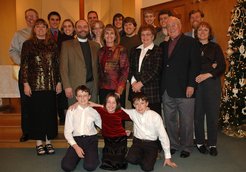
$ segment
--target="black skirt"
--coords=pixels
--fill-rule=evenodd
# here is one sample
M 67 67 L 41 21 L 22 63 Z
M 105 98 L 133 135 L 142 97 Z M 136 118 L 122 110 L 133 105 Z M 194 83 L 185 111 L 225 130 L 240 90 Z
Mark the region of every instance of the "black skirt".
M 119 169 L 123 170 L 127 168 L 127 163 L 125 158 L 127 151 L 127 136 L 120 136 L 122 137 L 108 138 L 104 138 L 105 145 L 103 149 L 102 164 L 100 167 L 101 169 L 108 170 L 119 170 Z
M 56 95 L 55 91 L 32 91 L 32 95 L 28 99 L 28 111 L 29 117 L 28 115 L 29 127 L 29 135 L 30 139 L 39 140 L 41 140 L 46 141 L 46 135 L 48 139 L 54 139 L 57 135 L 58 131 L 57 116 L 56 99 Z

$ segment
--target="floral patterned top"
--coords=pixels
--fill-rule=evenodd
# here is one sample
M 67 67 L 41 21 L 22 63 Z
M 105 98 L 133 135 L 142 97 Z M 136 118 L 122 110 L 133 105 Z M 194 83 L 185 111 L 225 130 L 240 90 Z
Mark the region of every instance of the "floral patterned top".
M 115 92 L 121 95 L 123 91 L 125 88 L 128 75 L 129 71 L 129 63 L 126 50 L 123 46 L 119 45 L 117 45 L 113 47 L 109 47 L 105 46 L 100 49 L 98 53 L 99 61 L 99 88 L 102 89 L 106 89 L 115 90 Z

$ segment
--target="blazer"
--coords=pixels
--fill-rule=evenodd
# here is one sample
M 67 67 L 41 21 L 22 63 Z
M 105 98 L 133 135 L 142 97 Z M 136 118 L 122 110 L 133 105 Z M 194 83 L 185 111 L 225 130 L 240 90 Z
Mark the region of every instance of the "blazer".
M 166 90 L 169 96 L 175 98 L 186 98 L 186 88 L 189 86 L 195 88 L 197 85 L 195 79 L 199 73 L 201 64 L 200 52 L 198 42 L 193 38 L 182 34 L 177 43 L 170 57 L 168 57 L 168 46 L 171 40 L 161 43 L 160 46 L 162 48 L 164 56 L 163 55 L 164 60 L 162 73 L 161 86 L 161 95 Z M 191 96 L 194 97 L 195 93 Z
M 61 77 L 64 89 L 69 88 L 69 87 L 73 89 L 74 92 L 76 88 L 76 87 L 80 85 L 85 85 L 86 83 L 86 66 L 82 50 L 79 42 L 78 39 L 72 39 L 74 40 L 70 40 L 62 42 L 62 47 L 60 57 L 60 69 Z M 88 40 L 90 48 L 92 61 L 92 66 L 94 82 L 94 88 L 98 88 L 98 62 L 97 53 L 100 47 L 101 46 L 97 43 L 93 41 Z
M 130 62 L 129 81 L 134 76 L 137 81 L 141 81 L 144 85 L 141 90 L 148 98 L 150 103 L 160 103 L 161 100 L 160 95 L 160 81 L 161 77 L 162 59 L 162 52 L 160 48 L 159 47 L 155 45 L 152 50 L 148 50 L 142 62 L 141 69 L 140 73 L 139 71 L 138 73 L 139 62 L 139 58 L 141 53 L 141 49 L 135 48 L 131 53 L 130 58 Z M 130 94 L 134 94 L 133 93 L 132 90 L 130 88 Z M 131 95 L 130 96 L 129 98 L 131 98 Z

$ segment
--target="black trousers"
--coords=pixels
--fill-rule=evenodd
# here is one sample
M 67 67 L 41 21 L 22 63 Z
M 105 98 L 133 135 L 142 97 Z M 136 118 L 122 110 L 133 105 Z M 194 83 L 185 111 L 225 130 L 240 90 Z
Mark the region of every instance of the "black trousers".
M 98 139 L 97 135 L 92 135 L 94 136 L 88 136 L 84 137 L 82 136 L 78 136 L 74 137 L 75 140 L 79 147 L 80 146 L 82 148 L 85 154 L 85 156 L 83 159 L 84 163 L 83 164 L 84 169 L 88 171 L 92 171 L 96 169 L 99 164 L 98 147 Z M 74 170 L 81 159 L 82 158 L 79 158 L 75 150 L 72 146 L 70 146 L 67 151 L 66 154 L 62 160 L 61 164 L 61 168 L 65 171 L 72 171 Z
M 57 95 L 57 110 L 60 122 L 65 122 L 65 115 L 66 111 L 68 108 L 68 102 L 67 98 L 65 94 L 65 92 L 63 89 L 61 93 Z
M 129 163 L 136 164 L 136 165 L 139 164 L 142 170 L 145 171 L 150 171 L 154 170 L 154 167 L 158 153 L 158 142 L 156 141 L 147 141 L 138 139 L 134 137 L 132 146 L 131 147 L 128 152 L 126 159 Z
M 221 91 L 221 87 L 220 78 L 210 78 L 206 80 L 199 84 L 196 92 L 195 111 L 194 121 L 195 127 L 195 135 L 197 144 L 204 144 L 205 140 L 204 122 L 204 118 L 206 115 L 207 126 L 208 146 L 216 146 L 217 142 L 217 134 L 218 122 L 220 103 Z
M 27 97 L 24 93 L 24 86 L 22 82 L 21 81 L 21 69 L 19 72 L 19 77 L 18 84 L 20 95 L 21 112 L 21 126 L 22 132 L 24 135 L 28 135 L 29 128 L 28 123 L 28 113 L 29 115 L 28 111 L 29 107 L 28 109 L 28 95 Z

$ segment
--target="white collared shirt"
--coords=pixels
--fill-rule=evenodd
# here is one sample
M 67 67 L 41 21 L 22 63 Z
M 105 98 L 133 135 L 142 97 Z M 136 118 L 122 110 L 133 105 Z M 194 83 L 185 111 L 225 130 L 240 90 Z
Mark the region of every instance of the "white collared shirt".
M 154 141 L 158 139 L 160 140 L 162 147 L 164 151 L 165 158 L 167 159 L 171 158 L 170 149 L 170 142 L 168 136 L 164 127 L 163 121 L 159 114 L 152 110 L 148 110 L 146 111 L 142 114 L 138 113 L 135 109 L 126 109 L 122 108 L 129 116 L 133 122 L 133 129 L 134 137 L 145 140 L 150 140 Z
M 138 72 L 142 71 L 141 70 L 141 68 L 142 62 L 148 50 L 152 50 L 154 46 L 154 43 L 151 43 L 150 45 L 144 48 L 143 44 L 142 44 L 135 49 L 141 49 L 141 51 L 139 59 L 139 63 Z M 133 76 L 131 79 L 131 84 L 136 81 L 135 77 Z
M 89 40 L 86 38 L 84 39 L 77 37 L 78 41 L 81 42 L 87 42 Z
M 76 109 L 72 110 L 68 110 L 66 116 L 64 132 L 65 137 L 68 142 L 71 146 L 75 144 L 76 144 L 76 142 L 73 137 L 76 136 L 86 135 L 88 136 L 97 134 L 97 129 L 96 131 L 95 125 L 97 125 L 100 129 L 101 127 L 101 118 L 97 111 L 91 107 L 81 108 L 83 107 L 79 106 Z

